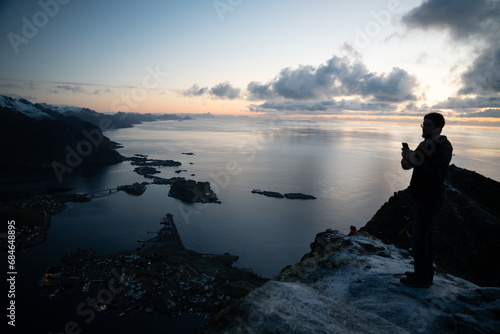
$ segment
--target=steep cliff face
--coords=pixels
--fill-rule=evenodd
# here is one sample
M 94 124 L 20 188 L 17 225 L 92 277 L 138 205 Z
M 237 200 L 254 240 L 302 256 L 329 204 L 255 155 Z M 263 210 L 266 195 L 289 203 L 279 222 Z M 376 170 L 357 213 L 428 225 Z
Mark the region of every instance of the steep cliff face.
M 82 167 L 93 167 L 112 164 L 123 160 L 122 156 L 115 150 L 115 144 L 104 136 L 100 128 L 73 116 L 59 118 L 55 118 L 37 108 L 29 102 L 2 97 L 3 103 L 0 107 L 0 153 L 1 159 L 0 168 L 4 169 L 33 171 L 38 170 L 51 170 L 56 168 L 60 173 Z
M 213 322 L 211 329 L 203 329 L 209 333 L 381 333 L 496 333 L 500 327 L 500 288 L 482 288 L 465 280 L 441 273 L 436 276 L 433 285 L 428 289 L 406 287 L 399 282 L 405 271 L 413 269 L 409 252 L 387 244 L 365 232 L 348 237 L 337 231 L 329 230 L 317 235 L 327 242 L 321 251 L 308 254 L 298 263 L 283 270 L 274 280 L 251 292 L 230 316 L 222 317 Z
M 474 172 L 451 165 L 447 178 L 446 202 L 439 221 L 435 228 L 436 265 L 441 270 L 463 278 L 482 286 L 493 286 L 500 287 L 500 221 L 500 183 Z M 409 189 L 396 193 L 386 202 L 366 225 L 361 230 L 366 231 L 389 243 L 393 243 L 399 247 L 407 250 L 411 248 L 411 232 L 414 206 Z

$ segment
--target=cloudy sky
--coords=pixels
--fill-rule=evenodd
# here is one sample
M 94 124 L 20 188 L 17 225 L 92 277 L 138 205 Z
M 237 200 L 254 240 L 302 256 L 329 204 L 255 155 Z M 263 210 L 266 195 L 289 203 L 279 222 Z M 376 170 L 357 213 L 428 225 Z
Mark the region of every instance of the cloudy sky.
M 0 2 L 0 94 L 58 105 L 72 105 L 91 108 L 103 112 L 130 111 L 136 112 L 237 114 L 280 113 L 307 115 L 369 114 L 374 115 L 414 115 L 438 109 L 450 116 L 500 118 L 500 0 L 353 0 L 268 1 L 254 0 L 149 0 L 143 1 L 121 0 L 9 0 Z

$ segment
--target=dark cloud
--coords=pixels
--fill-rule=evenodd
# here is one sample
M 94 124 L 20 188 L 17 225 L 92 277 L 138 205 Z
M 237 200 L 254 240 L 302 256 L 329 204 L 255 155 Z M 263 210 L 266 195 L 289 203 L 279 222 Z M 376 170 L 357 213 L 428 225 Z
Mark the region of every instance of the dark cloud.
M 427 0 L 403 17 L 403 22 L 412 28 L 431 29 L 448 29 L 454 38 L 461 39 L 467 39 L 478 34 L 485 36 L 492 36 L 498 32 L 500 13 L 500 2 L 496 0 Z
M 260 100 L 260 101 L 274 98 L 275 96 L 274 92 L 272 91 L 271 86 L 270 84 L 261 84 L 253 81 L 248 84 L 247 89 L 249 93 L 248 99 L 252 101 L 256 100 Z
M 201 88 L 197 85 L 199 84 L 193 84 L 193 86 L 182 94 L 185 96 L 200 96 L 206 93 L 208 89 L 207 87 L 203 87 Z
M 332 77 L 327 75 L 325 76 L 320 69 L 316 69 L 312 66 L 302 66 L 297 69 L 286 68 L 281 71 L 278 77 L 272 84 L 273 91 L 279 96 L 289 99 L 296 100 L 302 100 L 323 98 L 327 98 L 333 86 Z
M 408 74 L 405 70 L 398 68 L 394 68 L 388 75 L 377 75 L 369 74 L 361 87 L 361 95 L 366 96 L 373 96 L 378 101 L 383 102 L 390 102 L 413 101 L 417 99 L 413 92 L 414 89 L 417 85 L 417 81 L 415 77 Z
M 441 112 L 437 109 L 434 109 L 430 106 L 426 104 L 421 105 L 417 105 L 417 104 L 413 102 L 410 102 L 403 106 L 402 105 L 402 110 L 405 114 L 410 115 L 417 115 L 426 114 L 432 112 Z
M 74 93 L 86 93 L 84 89 L 83 89 L 79 86 L 61 85 L 59 85 L 55 88 L 67 91 Z
M 23 88 L 23 86 L 19 84 L 11 83 L 6 83 L 4 84 L 0 84 L 0 88 Z
M 406 15 L 403 20 L 410 28 L 448 30 L 453 38 L 457 41 L 471 43 L 476 47 L 477 56 L 469 67 L 461 76 L 461 87 L 455 97 L 451 97 L 433 107 L 460 110 L 477 115 L 482 112 L 475 112 L 479 108 L 500 108 L 500 46 L 499 42 L 500 20 L 500 0 L 456 0 L 452 1 L 444 0 L 427 0 Z
M 267 84 L 260 84 L 253 82 L 248 85 L 249 100 L 264 100 L 276 98 L 281 98 L 293 100 L 325 100 L 333 97 L 348 96 L 360 96 L 370 99 L 374 102 L 398 102 L 417 99 L 413 92 L 418 84 L 416 78 L 400 68 L 394 68 L 389 74 L 379 74 L 369 71 L 361 61 L 348 58 L 334 56 L 325 64 L 315 67 L 309 65 L 301 66 L 296 69 L 284 68 L 275 79 Z
M 346 111 L 354 111 L 375 112 L 379 111 L 384 112 L 398 110 L 394 104 L 386 103 L 367 103 L 359 99 L 354 99 L 352 100 L 343 100 L 337 101 L 333 100 L 317 101 L 298 101 L 294 100 L 276 101 L 267 101 L 261 104 L 254 104 L 249 106 L 249 111 L 262 112 L 290 112 L 302 114 L 321 114 L 325 115 L 332 114 L 340 114 Z
M 459 94 L 467 94 L 486 95 L 488 96 L 500 93 L 500 45 L 495 48 L 490 48 L 486 50 L 479 56 L 475 60 L 472 65 L 462 76 L 463 87 L 459 92 Z
M 36 90 L 37 88 L 34 82 L 30 81 L 26 81 L 14 80 L 17 82 L 21 82 L 19 83 L 10 82 L 8 83 L 0 84 L 0 88 L 7 88 L 22 89 L 26 88 L 32 90 Z M 0 82 L 2 79 L 3 78 L 0 78 Z M 7 79 L 6 81 L 11 81 Z
M 458 116 L 463 117 L 485 117 L 500 118 L 500 109 L 486 109 L 488 110 L 480 111 L 481 112 L 467 113 L 461 114 Z
M 103 89 L 97 89 L 94 91 L 94 95 L 99 95 L 107 93 L 111 93 L 112 92 L 111 89 L 107 88 Z
M 488 108 L 500 108 L 500 97 L 479 97 L 467 98 L 451 97 L 444 101 L 439 103 L 433 106 L 433 108 L 444 109 L 452 109 L 459 110 L 457 109 L 472 110 Z
M 217 85 L 210 89 L 210 94 L 218 98 L 227 99 L 235 99 L 239 97 L 240 95 L 240 89 L 238 88 L 233 87 L 229 82 L 225 82 Z

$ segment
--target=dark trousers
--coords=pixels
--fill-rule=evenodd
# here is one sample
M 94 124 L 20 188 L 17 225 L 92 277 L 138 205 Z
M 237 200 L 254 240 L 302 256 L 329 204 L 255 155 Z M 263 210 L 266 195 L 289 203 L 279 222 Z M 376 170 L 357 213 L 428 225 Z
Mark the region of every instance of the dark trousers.
M 413 223 L 413 229 L 412 240 L 414 263 L 414 267 L 416 279 L 431 282 L 434 275 L 434 269 L 433 265 L 434 259 L 434 248 L 433 229 L 444 203 L 444 197 L 430 201 L 417 201 Z

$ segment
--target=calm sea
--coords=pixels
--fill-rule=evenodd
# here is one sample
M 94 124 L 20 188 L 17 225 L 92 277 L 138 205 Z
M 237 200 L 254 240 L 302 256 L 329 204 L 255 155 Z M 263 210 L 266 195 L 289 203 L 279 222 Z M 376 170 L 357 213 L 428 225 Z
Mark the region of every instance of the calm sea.
M 150 185 L 145 193 L 138 197 L 120 192 L 92 199 L 89 203 L 71 203 L 67 210 L 53 218 L 48 241 L 18 255 L 20 277 L 19 286 L 23 290 L 18 301 L 32 304 L 23 306 L 22 321 L 45 318 L 45 311 L 54 314 L 47 331 L 60 332 L 69 320 L 82 321 L 74 311 L 80 300 L 61 302 L 39 297 L 38 279 L 47 266 L 58 265 L 63 255 L 79 247 L 92 248 L 100 255 L 138 247 L 137 239 L 149 239 L 161 227 L 160 220 L 166 213 L 172 213 L 184 244 L 187 248 L 206 253 L 230 253 L 240 256 L 235 266 L 248 267 L 264 277 L 273 277 L 283 268 L 298 261 L 307 251 L 316 234 L 329 228 L 348 233 L 351 224 L 361 228 L 394 192 L 407 188 L 411 174 L 399 166 L 401 141 L 408 142 L 413 149 L 421 139 L 419 122 L 360 121 L 313 119 L 306 120 L 271 118 L 216 117 L 218 118 L 143 123 L 132 128 L 106 131 L 106 136 L 125 146 L 119 151 L 124 155 L 145 154 L 152 158 L 178 160 L 183 166 L 159 168 L 161 177 L 181 176 L 199 181 L 209 181 L 222 204 L 187 204 L 167 196 L 169 185 Z M 500 129 L 449 124 L 444 131 L 454 146 L 453 164 L 469 169 L 500 181 Z M 64 184 L 73 188 L 72 192 L 91 192 L 148 180 L 133 172 L 134 167 L 125 162 L 91 174 L 69 174 L 64 176 Z M 294 200 L 271 198 L 251 193 L 253 188 L 284 193 L 299 192 L 315 196 L 317 200 Z M 111 330 L 118 322 L 105 325 L 97 319 L 88 329 L 95 333 Z M 135 322 L 141 329 L 142 315 L 137 314 L 119 322 L 128 329 Z M 203 319 L 189 320 L 172 325 L 187 329 Z M 143 320 L 149 323 L 160 323 L 165 320 L 160 315 Z

